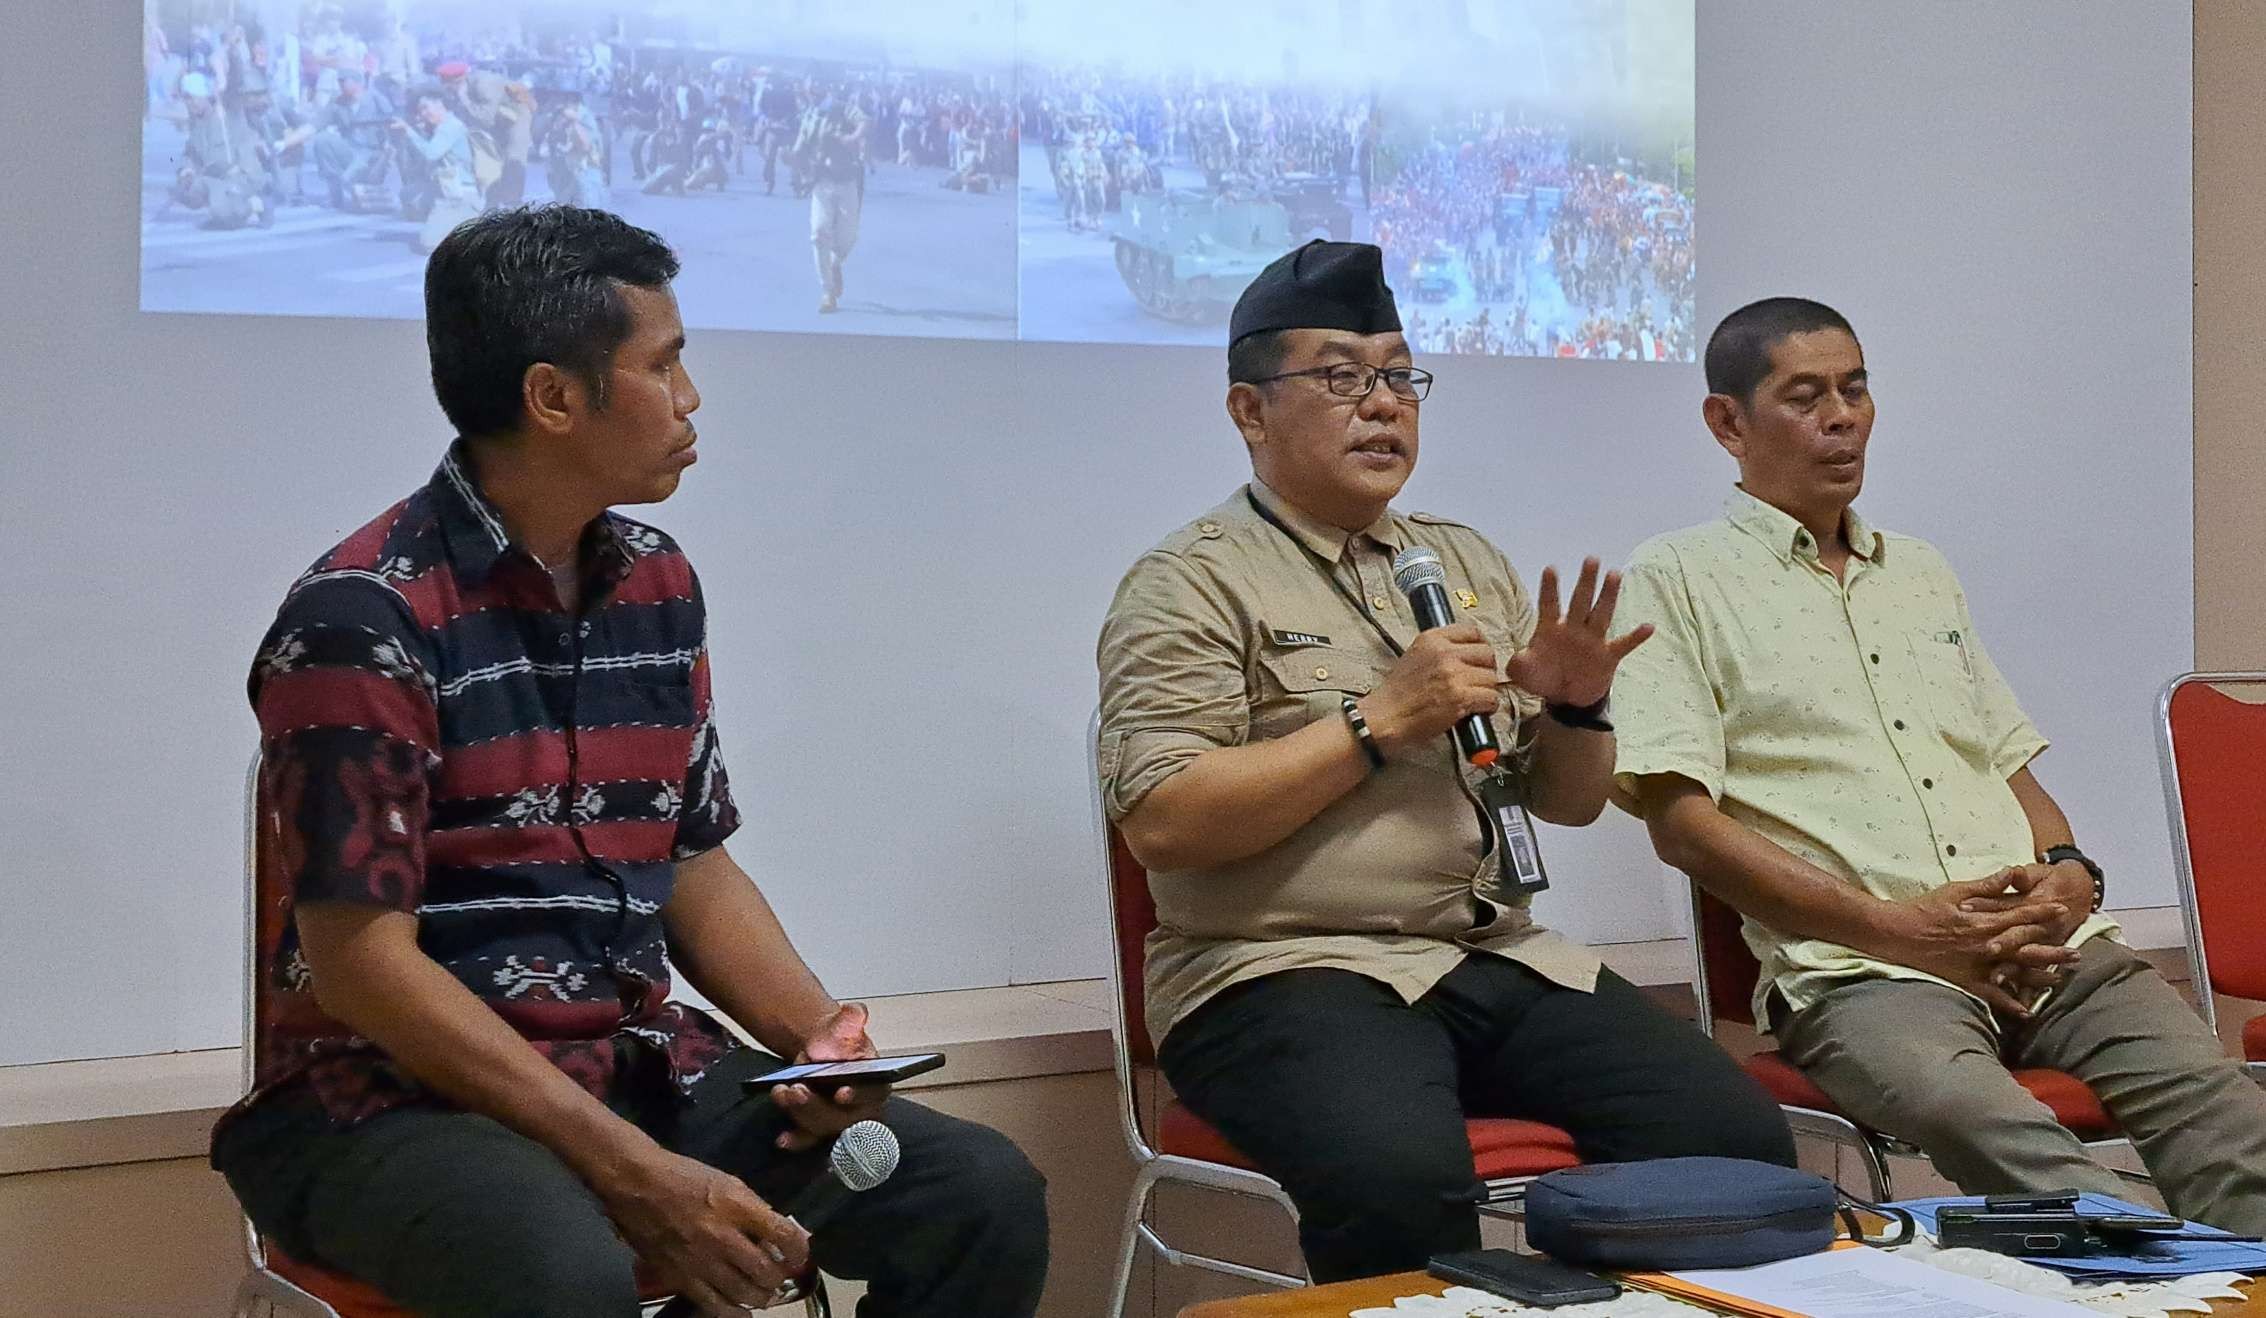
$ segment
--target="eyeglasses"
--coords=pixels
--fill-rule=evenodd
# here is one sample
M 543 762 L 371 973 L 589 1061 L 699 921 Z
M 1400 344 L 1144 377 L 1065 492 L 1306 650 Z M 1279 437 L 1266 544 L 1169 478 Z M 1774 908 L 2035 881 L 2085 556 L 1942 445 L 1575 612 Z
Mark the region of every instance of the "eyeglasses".
M 1250 382 L 1258 384 L 1299 377 L 1320 377 L 1333 395 L 1356 399 L 1367 398 L 1381 378 L 1392 394 L 1404 401 L 1420 403 L 1427 395 L 1434 379 L 1432 372 L 1412 367 L 1379 368 L 1361 363 L 1338 363 L 1333 365 L 1280 373 Z

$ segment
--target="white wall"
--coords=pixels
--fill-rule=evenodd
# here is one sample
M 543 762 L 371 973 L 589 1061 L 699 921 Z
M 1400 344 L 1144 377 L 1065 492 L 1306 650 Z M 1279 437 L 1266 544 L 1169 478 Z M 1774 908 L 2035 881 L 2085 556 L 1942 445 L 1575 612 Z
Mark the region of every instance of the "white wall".
M 2058 747 L 2041 768 L 2128 905 L 2171 900 L 2145 720 L 2152 686 L 2190 658 L 2188 8 L 2092 3 L 1833 5 L 1708 1 L 1698 22 L 1703 323 L 1756 296 L 1797 291 L 1840 304 L 1866 340 L 1882 405 L 1867 506 L 1878 521 L 1935 539 L 1962 569 L 1993 652 Z M 1240 449 L 1220 414 L 1221 358 L 1208 351 L 707 335 L 688 354 L 705 396 L 703 463 L 657 520 L 681 535 L 710 592 L 725 746 L 748 823 L 736 846 L 831 985 L 866 994 L 1098 974 L 1104 953 L 1079 742 L 1093 694 L 1091 639 L 1116 576 L 1137 552 L 1242 479 Z M 136 312 L 136 7 L 16 6 L 0 81 L 13 131 L 0 138 L 10 308 L 0 360 L 0 540 L 11 552 L 0 661 L 0 1063 L 222 1045 L 236 1038 L 240 914 L 239 791 L 252 733 L 240 679 L 283 587 L 313 555 L 425 477 L 447 436 L 426 389 L 420 327 L 410 323 L 145 317 Z M 1409 505 L 1474 520 L 1528 572 L 1713 515 L 1730 471 L 1698 426 L 1696 367 L 1445 360 Z M 1634 826 L 1552 836 L 1546 919 L 1592 940 L 1658 937 L 1676 926 L 1671 890 Z

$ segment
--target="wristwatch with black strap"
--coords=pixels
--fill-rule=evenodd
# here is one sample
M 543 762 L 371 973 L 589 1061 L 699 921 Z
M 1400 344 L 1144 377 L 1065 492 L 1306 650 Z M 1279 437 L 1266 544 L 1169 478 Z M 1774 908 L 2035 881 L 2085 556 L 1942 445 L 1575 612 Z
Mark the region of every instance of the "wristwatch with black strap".
M 1550 718 L 1562 725 L 1572 729 L 1610 733 L 1614 731 L 1614 726 L 1607 717 L 1609 701 L 1609 696 L 1583 706 L 1554 703 L 1546 705 L 1546 711 Z
M 2058 864 L 2064 861 L 2074 861 L 2087 871 L 2093 884 L 2093 898 L 2092 909 L 2097 912 L 2102 909 L 2105 901 L 2105 878 L 2101 867 L 2073 844 L 2064 844 L 2048 848 L 2040 857 L 2041 862 L 2050 865 Z

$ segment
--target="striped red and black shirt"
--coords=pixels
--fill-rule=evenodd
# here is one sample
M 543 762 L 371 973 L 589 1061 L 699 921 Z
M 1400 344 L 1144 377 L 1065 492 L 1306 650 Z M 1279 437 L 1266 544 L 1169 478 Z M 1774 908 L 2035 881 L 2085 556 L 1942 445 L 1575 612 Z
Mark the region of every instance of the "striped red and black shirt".
M 329 551 L 294 584 L 258 651 L 248 685 L 263 745 L 257 789 L 260 996 L 256 1084 L 239 1111 L 284 1085 L 308 1084 L 335 1121 L 352 1122 L 405 1102 L 438 1101 L 374 1045 L 320 1011 L 291 916 L 297 903 L 350 902 L 415 913 L 421 948 L 592 1093 L 605 1094 L 626 1035 L 658 1045 L 686 1087 L 734 1042 L 712 1017 L 670 1002 L 663 911 L 678 861 L 719 846 L 738 824 L 712 722 L 704 608 L 697 580 L 682 552 L 662 532 L 608 512 L 584 532 L 582 609 L 569 614 L 541 563 L 510 539 L 458 441 L 428 484 Z

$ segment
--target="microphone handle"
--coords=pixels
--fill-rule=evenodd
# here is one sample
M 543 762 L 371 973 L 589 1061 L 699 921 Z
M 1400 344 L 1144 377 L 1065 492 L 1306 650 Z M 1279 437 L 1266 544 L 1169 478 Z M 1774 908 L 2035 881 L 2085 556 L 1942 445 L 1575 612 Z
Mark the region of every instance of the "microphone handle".
M 1485 716 L 1475 714 L 1462 717 L 1454 727 L 1454 737 L 1459 751 L 1468 762 L 1482 768 L 1492 766 L 1501 755 L 1489 721 Z M 1408 598 L 1421 631 L 1427 631 L 1450 625 L 1454 620 L 1453 611 L 1443 586 L 1427 583 L 1409 591 Z
M 784 1215 L 808 1232 L 814 1232 L 845 1205 L 852 1193 L 829 1164 L 819 1177 L 795 1196 Z M 656 1314 L 656 1318 L 697 1318 L 700 1309 L 688 1296 L 679 1295 L 670 1299 Z M 807 1276 L 789 1277 L 782 1291 L 773 1295 L 772 1303 L 780 1303 L 799 1295 Z M 809 1271 L 816 1272 L 816 1266 L 813 1261 Z M 758 1248 L 770 1248 L 759 1242 Z
M 853 1193 L 829 1166 L 819 1177 L 797 1194 L 787 1206 L 785 1214 L 808 1231 L 815 1232 L 847 1203 Z

